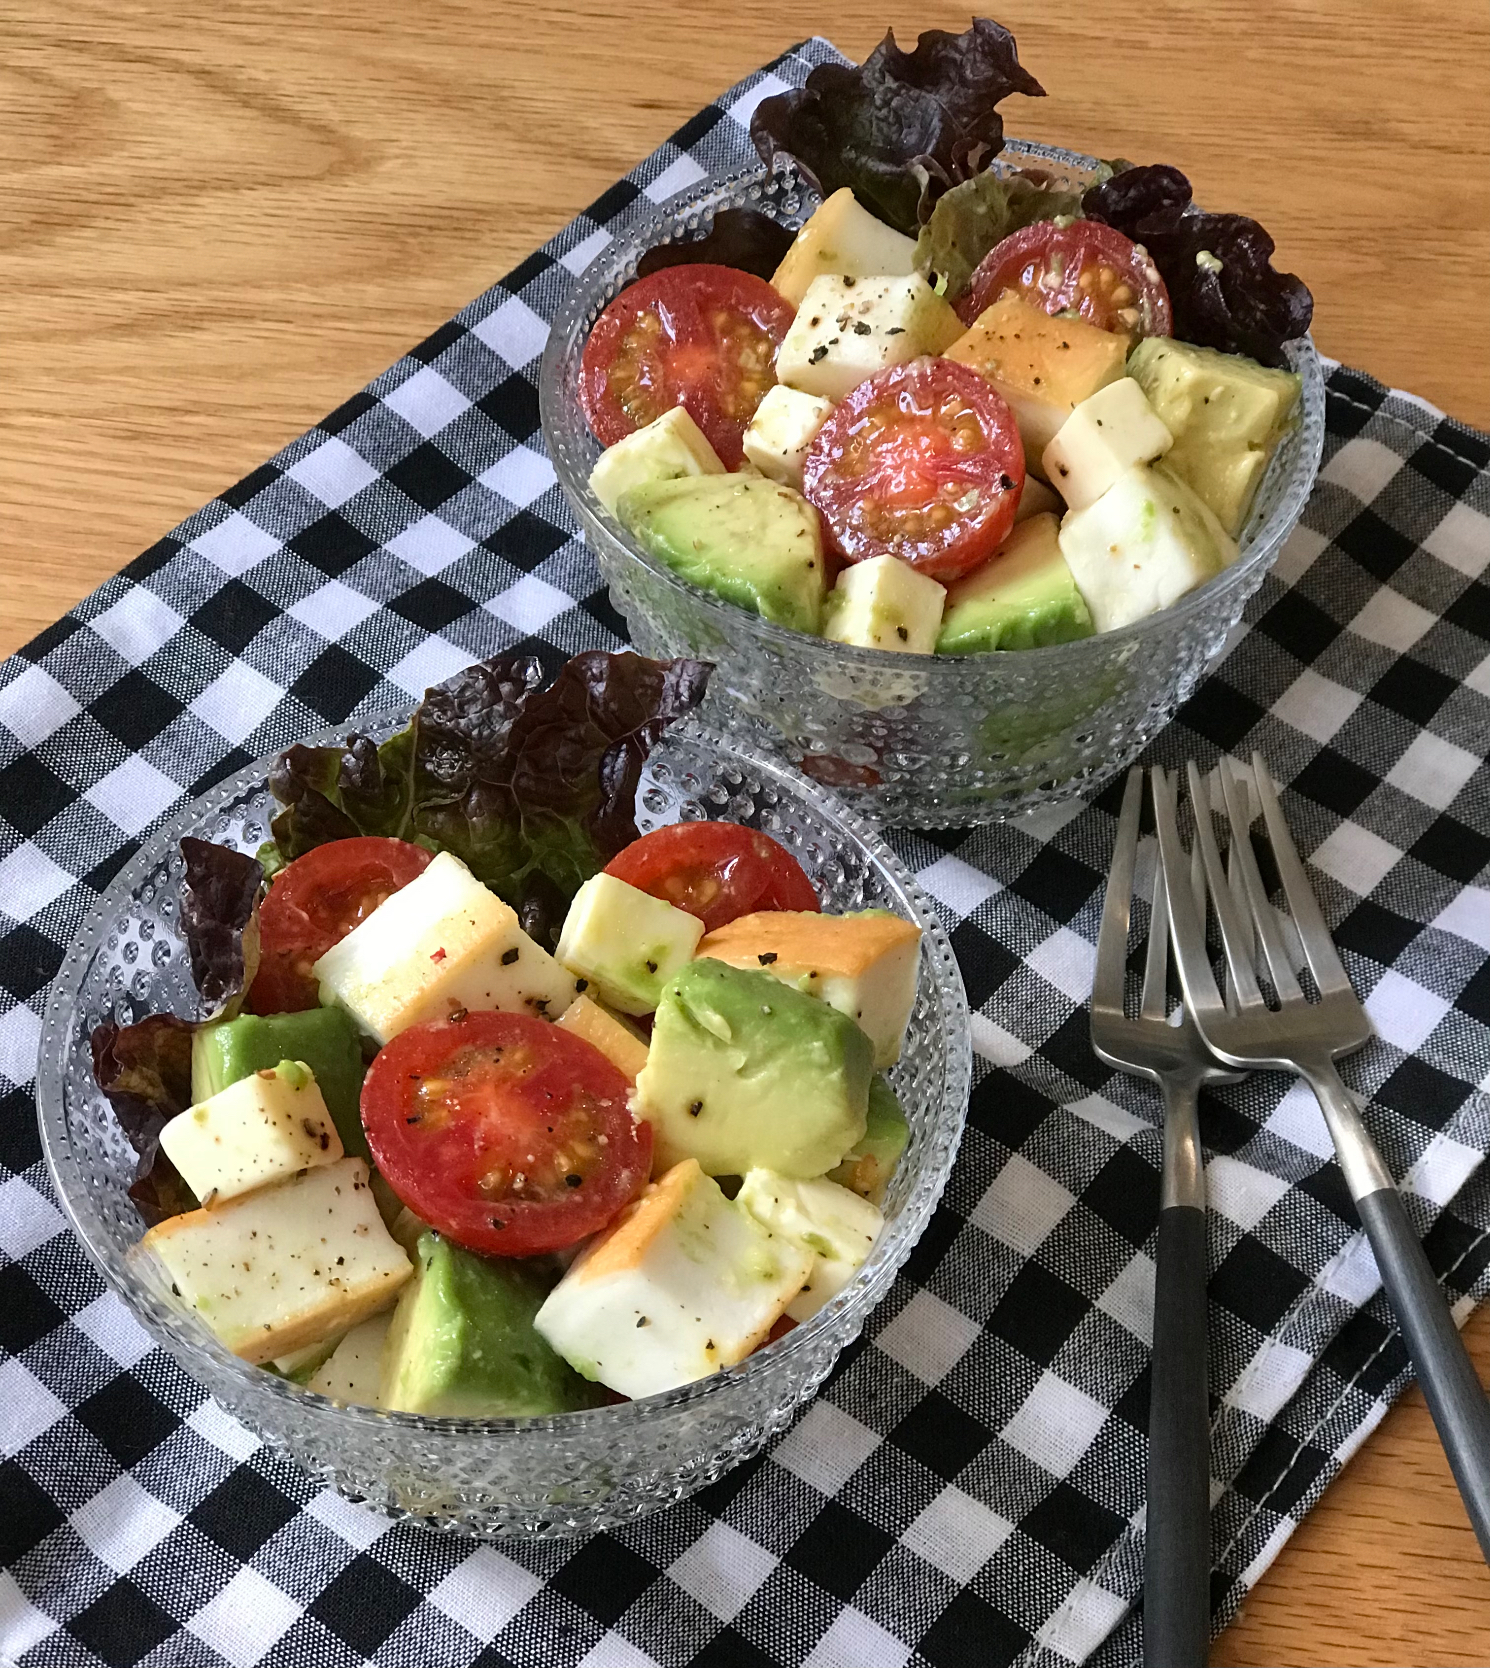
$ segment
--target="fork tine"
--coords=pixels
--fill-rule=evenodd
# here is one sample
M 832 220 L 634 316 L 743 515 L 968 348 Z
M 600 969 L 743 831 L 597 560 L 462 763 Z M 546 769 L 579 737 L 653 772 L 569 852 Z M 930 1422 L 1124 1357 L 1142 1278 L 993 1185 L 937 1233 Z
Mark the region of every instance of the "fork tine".
M 1202 852 L 1208 886 L 1221 928 L 1225 958 L 1239 1007 L 1262 1006 L 1263 1002 L 1252 960 L 1252 936 L 1249 923 L 1239 908 L 1224 871 L 1211 820 L 1211 807 L 1194 760 L 1187 767 L 1196 831 L 1195 839 Z
M 1191 889 L 1187 855 L 1180 843 L 1175 814 L 1176 791 L 1161 768 L 1151 771 L 1152 794 L 1171 931 L 1177 967 L 1187 1002 L 1193 1013 L 1222 1014 L 1223 1007 L 1206 948 L 1203 913 L 1199 916 Z
M 1300 998 L 1302 994 L 1291 967 L 1275 913 L 1269 901 L 1251 844 L 1249 833 L 1251 818 L 1244 784 L 1235 777 L 1228 761 L 1224 759 L 1218 767 L 1231 829 L 1231 848 L 1229 856 L 1239 872 L 1248 910 L 1261 943 L 1272 980 L 1281 1002 Z
M 1268 769 L 1260 753 L 1252 754 L 1252 769 L 1275 862 L 1308 965 L 1322 994 L 1341 993 L 1354 994 L 1288 829 Z
M 1169 922 L 1163 864 L 1156 860 L 1153 886 L 1145 969 L 1141 996 L 1140 1017 L 1144 1019 L 1165 1019 L 1167 1010 L 1166 979 L 1168 956 Z
M 1143 787 L 1142 771 L 1135 766 L 1127 777 L 1099 931 L 1092 1006 L 1123 1012 L 1124 985 L 1134 868 L 1139 834 Z

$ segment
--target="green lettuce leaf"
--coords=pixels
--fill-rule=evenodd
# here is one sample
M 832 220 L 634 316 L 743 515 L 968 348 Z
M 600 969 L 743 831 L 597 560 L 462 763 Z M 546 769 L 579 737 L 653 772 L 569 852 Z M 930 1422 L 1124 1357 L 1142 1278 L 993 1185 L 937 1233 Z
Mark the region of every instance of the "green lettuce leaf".
M 955 301 L 965 290 L 972 275 L 989 251 L 1014 232 L 1039 221 L 1081 214 L 1082 191 L 1062 189 L 1044 179 L 1020 171 L 1001 176 L 987 170 L 953 187 L 938 199 L 926 224 L 919 231 L 915 257 L 918 271 L 946 278 L 945 296 Z
M 637 836 L 632 807 L 644 760 L 667 727 L 702 701 L 710 667 L 694 660 L 655 661 L 630 653 L 590 653 L 571 658 L 548 688 L 541 688 L 542 664 L 531 655 L 504 655 L 467 668 L 428 692 L 406 728 L 378 747 L 367 736 L 351 735 L 338 747 L 291 747 L 271 771 L 270 787 L 283 808 L 272 821 L 274 839 L 260 855 L 270 869 L 324 842 L 366 833 L 390 836 L 451 852 L 515 908 L 540 942 L 553 943 L 564 912 L 578 887 Z
M 167 1122 L 191 1105 L 191 1048 L 196 1025 L 171 1015 L 155 1015 L 123 1028 L 110 1023 L 95 1027 L 90 1039 L 95 1077 L 137 1156 L 136 1176 L 128 1191 L 147 1227 L 197 1206 L 197 1200 L 172 1162 L 160 1148 L 159 1135 Z
M 825 195 L 848 185 L 866 209 L 905 234 L 914 236 L 941 194 L 981 171 L 1002 148 L 1003 126 L 996 104 L 1014 92 L 1044 97 L 1044 88 L 1020 66 L 1013 34 L 991 19 L 976 19 L 966 32 L 925 31 L 909 55 L 897 47 L 891 30 L 861 66 L 823 64 L 812 70 L 803 87 L 760 102 L 752 118 L 751 137 L 766 166 L 785 156 Z

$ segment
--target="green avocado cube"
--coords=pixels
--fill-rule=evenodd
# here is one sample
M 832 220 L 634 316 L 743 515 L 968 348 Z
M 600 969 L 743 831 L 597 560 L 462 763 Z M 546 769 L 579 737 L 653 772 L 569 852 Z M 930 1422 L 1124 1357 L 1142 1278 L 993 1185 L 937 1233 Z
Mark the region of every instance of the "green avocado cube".
M 742 1175 L 756 1167 L 799 1178 L 819 1177 L 840 1161 L 865 1133 L 872 1060 L 871 1041 L 850 1017 L 764 973 L 705 958 L 688 963 L 665 985 L 655 1017 L 647 1063 L 636 1081 L 636 1111 L 653 1125 L 655 1175 L 692 1156 L 708 1175 Z
M 1295 373 L 1264 367 L 1250 358 L 1165 338 L 1144 339 L 1129 357 L 1128 369 L 1175 440 L 1165 459 L 1167 467 L 1196 493 L 1234 539 L 1245 523 L 1255 493 L 1277 445 L 1292 424 L 1300 399 L 1301 378 Z
M 620 520 L 647 552 L 683 579 L 773 623 L 816 635 L 820 629 L 827 586 L 818 514 L 795 490 L 762 477 L 728 475 L 690 477 L 638 486 L 622 494 L 616 510 Z
M 962 655 L 1046 646 L 1092 635 L 1092 617 L 1059 545 L 1057 517 L 1041 512 L 1017 524 L 999 551 L 976 570 L 949 588 L 946 609 L 936 645 L 936 653 Z
M 878 1205 L 883 1202 L 889 1183 L 909 1141 L 909 1121 L 895 1093 L 881 1075 L 875 1075 L 870 1084 L 865 1134 L 828 1175 L 827 1179 L 839 1183 Z
M 423 1415 L 483 1418 L 545 1416 L 597 1405 L 602 1394 L 575 1373 L 534 1328 L 533 1319 L 556 1278 L 533 1261 L 481 1257 L 429 1231 L 416 1244 L 415 1274 L 398 1301 L 385 1343 L 382 1406 Z
M 366 1067 L 355 1025 L 341 1009 L 325 1008 L 266 1016 L 248 1015 L 199 1028 L 192 1040 L 192 1095 L 197 1105 L 231 1084 L 262 1070 L 273 1069 L 286 1060 L 303 1062 L 312 1072 L 347 1153 L 371 1160 L 360 1114 L 360 1094 Z

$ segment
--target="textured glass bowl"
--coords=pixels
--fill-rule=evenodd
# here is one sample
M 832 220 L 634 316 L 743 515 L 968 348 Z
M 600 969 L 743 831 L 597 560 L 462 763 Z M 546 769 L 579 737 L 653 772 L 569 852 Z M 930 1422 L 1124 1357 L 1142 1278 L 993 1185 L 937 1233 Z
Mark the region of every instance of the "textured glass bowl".
M 691 655 L 716 662 L 706 714 L 713 722 L 774 749 L 886 825 L 972 826 L 1089 790 L 1131 762 L 1185 700 L 1215 657 L 1303 511 L 1319 465 L 1324 429 L 1324 388 L 1320 362 L 1308 337 L 1288 350 L 1304 384 L 1300 422 L 1279 448 L 1262 483 L 1234 565 L 1169 609 L 1134 625 L 1070 644 L 968 657 L 936 657 L 850 648 L 765 622 L 681 580 L 641 551 L 590 490 L 588 476 L 600 449 L 587 429 L 578 400 L 581 357 L 590 328 L 604 308 L 633 277 L 645 251 L 706 229 L 718 209 L 747 205 L 795 228 L 818 201 L 788 172 L 769 176 L 758 166 L 697 184 L 616 237 L 578 279 L 558 310 L 542 363 L 540 393 L 543 428 L 554 468 L 638 648 L 655 656 Z M 1093 158 L 1012 140 L 1005 151 L 1075 181 L 1097 166 Z
M 122 871 L 84 925 L 56 980 L 44 1020 L 38 1075 L 40 1132 L 57 1191 L 87 1252 L 147 1329 L 225 1408 L 320 1480 L 393 1516 L 464 1534 L 550 1536 L 618 1526 L 687 1495 L 759 1449 L 813 1393 L 888 1287 L 929 1219 L 952 1167 L 965 1115 L 971 1068 L 969 1021 L 963 985 L 950 945 L 925 897 L 879 838 L 830 795 L 774 760 L 689 722 L 670 732 L 649 762 L 637 799 L 641 830 L 680 820 L 733 820 L 766 830 L 795 853 L 832 910 L 882 906 L 916 922 L 925 932 L 916 1004 L 902 1058 L 890 1075 L 911 1122 L 911 1140 L 886 1202 L 887 1227 L 858 1275 L 817 1316 L 735 1368 L 698 1383 L 632 1403 L 551 1418 L 460 1420 L 346 1408 L 238 1360 L 144 1277 L 131 1251 L 144 1231 L 126 1192 L 134 1161 L 91 1074 L 89 1038 L 94 1025 L 112 1018 L 127 1024 L 155 1010 L 195 1014 L 198 1002 L 175 918 L 182 870 L 177 842 L 188 833 L 253 851 L 264 837 L 270 808 L 265 761 L 241 771 L 177 817 Z M 380 738 L 404 721 L 404 714 L 362 728 Z

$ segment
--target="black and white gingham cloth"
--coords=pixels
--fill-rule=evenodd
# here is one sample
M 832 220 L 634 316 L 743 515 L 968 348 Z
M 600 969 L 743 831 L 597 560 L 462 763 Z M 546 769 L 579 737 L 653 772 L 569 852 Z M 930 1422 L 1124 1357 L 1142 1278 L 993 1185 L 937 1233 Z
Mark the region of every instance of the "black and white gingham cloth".
M 945 1200 L 902 1277 L 816 1402 L 769 1453 L 667 1514 L 585 1543 L 479 1545 L 398 1526 L 319 1489 L 203 1396 L 105 1288 L 67 1231 L 40 1160 L 31 1087 L 45 990 L 81 917 L 157 820 L 244 763 L 325 725 L 411 697 L 472 659 L 523 644 L 557 660 L 623 635 L 543 454 L 534 377 L 557 300 L 627 215 L 747 156 L 750 109 L 834 51 L 814 41 L 730 90 L 528 261 L 311 432 L 196 514 L 0 669 L 0 1658 L 19 1668 L 247 1668 L 650 1668 L 876 1668 L 1135 1663 L 1159 1146 L 1154 1095 L 1094 1060 L 1085 1009 L 1117 794 L 969 835 L 895 837 L 950 927 L 974 1008 L 979 1065 L 962 1152 Z M 1153 749 L 1164 760 L 1264 751 L 1379 1041 L 1345 1067 L 1461 1317 L 1487 1290 L 1486 441 L 1420 403 L 1335 368 L 1325 463 L 1307 513 L 1217 671 Z M 1404 1353 L 1309 1092 L 1261 1075 L 1204 1098 L 1211 1215 L 1215 1620 L 1221 1624 L 1409 1378 Z

